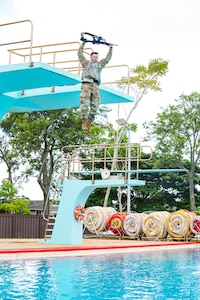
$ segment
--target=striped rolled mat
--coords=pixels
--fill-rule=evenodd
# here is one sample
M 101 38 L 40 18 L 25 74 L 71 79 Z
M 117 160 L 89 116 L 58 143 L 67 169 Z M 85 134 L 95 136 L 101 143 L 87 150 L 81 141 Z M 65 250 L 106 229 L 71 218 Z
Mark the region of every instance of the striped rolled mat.
M 190 222 L 190 226 L 191 232 L 195 234 L 195 235 L 199 235 L 200 233 L 200 216 L 198 216 L 194 217 L 194 219 Z
M 187 210 L 185 210 L 181 209 L 172 213 L 168 216 L 166 224 L 169 235 L 174 239 L 182 239 L 191 236 L 190 224 L 196 216 L 194 213 Z
M 116 211 L 114 208 L 110 207 L 106 207 L 94 206 L 95 207 L 90 207 L 86 209 L 84 219 L 83 221 L 85 225 L 89 232 L 94 233 L 100 232 L 106 230 L 107 230 L 108 221 L 111 215 L 112 215 L 117 212 Z
M 127 215 L 126 216 L 124 222 L 124 228 L 125 234 L 134 238 L 138 238 L 142 233 L 142 220 L 143 214 L 141 213 L 132 213 Z
M 101 226 L 100 225 L 99 231 L 104 231 L 108 230 L 108 222 L 111 216 L 116 213 L 116 210 L 114 208 L 110 207 L 102 207 L 103 211 L 103 215 L 104 215 Z
M 157 212 L 153 212 L 148 214 L 144 214 L 142 220 L 142 230 L 148 239 L 161 239 L 166 237 L 167 235 L 166 221 L 169 214 L 167 211 L 159 211 Z
M 118 213 L 113 214 L 110 218 L 108 222 L 108 229 L 112 232 L 117 236 L 121 236 L 125 234 L 124 225 L 124 221 L 127 214 L 127 213 L 122 212 L 118 212 Z

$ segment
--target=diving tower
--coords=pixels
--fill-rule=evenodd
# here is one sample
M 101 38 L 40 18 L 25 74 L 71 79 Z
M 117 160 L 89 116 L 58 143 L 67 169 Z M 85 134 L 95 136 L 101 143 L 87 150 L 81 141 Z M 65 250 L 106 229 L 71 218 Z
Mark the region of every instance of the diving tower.
M 44 212 L 43 218 L 49 210 L 47 221 L 47 225 L 45 233 L 45 241 L 41 243 L 54 244 L 66 244 L 73 245 L 82 244 L 83 222 L 76 219 L 74 215 L 76 208 L 80 206 L 84 207 L 89 196 L 94 190 L 99 188 L 114 187 L 141 186 L 145 186 L 145 181 L 138 178 L 139 164 L 142 161 L 149 161 L 152 157 L 152 151 L 150 146 L 143 146 L 136 144 L 95 144 L 91 145 L 72 145 L 63 147 L 58 162 L 59 165 L 55 169 L 60 171 L 55 173 L 53 182 L 59 182 L 56 186 L 51 185 L 51 190 L 47 198 L 55 200 L 48 205 L 47 200 Z M 130 160 L 134 164 L 135 170 L 128 170 Z M 113 152 L 117 150 L 119 154 L 117 158 L 113 158 Z M 131 174 L 130 179 L 127 173 Z M 142 156 L 146 153 L 145 157 Z
M 58 166 L 55 166 L 55 170 L 53 182 L 57 182 L 57 185 L 51 185 L 51 189 L 47 199 L 53 199 L 54 201 L 46 204 L 43 217 L 46 218 L 45 240 L 41 243 L 52 244 L 79 245 L 82 244 L 83 232 L 83 219 L 79 220 L 75 219 L 75 213 L 78 207 L 84 207 L 89 196 L 95 189 L 111 187 L 125 187 L 130 186 L 137 187 L 145 185 L 145 181 L 139 179 L 139 173 L 169 172 L 182 172 L 186 170 L 175 169 L 157 170 L 139 170 L 140 162 L 149 161 L 152 157 L 152 150 L 150 146 L 143 146 L 131 143 L 127 144 L 121 144 L 104 144 L 82 145 L 72 145 L 63 147 L 58 161 Z M 113 152 L 118 150 L 118 156 L 113 159 Z M 132 169 L 128 169 L 131 164 Z

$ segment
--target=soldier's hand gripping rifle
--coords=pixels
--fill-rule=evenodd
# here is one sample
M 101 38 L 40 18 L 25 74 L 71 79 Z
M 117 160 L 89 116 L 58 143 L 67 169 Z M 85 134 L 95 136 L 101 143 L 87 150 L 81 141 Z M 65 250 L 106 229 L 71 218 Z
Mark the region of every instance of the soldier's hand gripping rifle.
M 108 45 L 118 46 L 118 45 L 110 43 L 108 43 L 105 39 L 100 36 L 95 35 L 87 32 L 82 32 L 81 34 L 81 38 L 80 40 L 84 42 L 90 42 L 94 44 L 102 44 L 106 45 L 110 46 Z

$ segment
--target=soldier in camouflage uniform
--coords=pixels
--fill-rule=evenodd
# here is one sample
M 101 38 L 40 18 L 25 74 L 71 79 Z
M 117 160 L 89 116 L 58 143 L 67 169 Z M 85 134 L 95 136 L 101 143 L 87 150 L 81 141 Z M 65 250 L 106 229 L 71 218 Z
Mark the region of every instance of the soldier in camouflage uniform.
M 81 107 L 82 130 L 90 131 L 91 124 L 95 117 L 96 112 L 100 103 L 99 84 L 100 86 L 101 79 L 100 75 L 102 70 L 105 66 L 110 61 L 112 54 L 112 44 L 109 44 L 109 50 L 105 58 L 98 61 L 98 52 L 92 52 L 90 56 L 90 60 L 87 60 L 83 54 L 83 49 L 86 42 L 83 42 L 79 48 L 78 52 L 78 56 L 81 64 L 83 68 L 82 75 L 82 83 L 80 99 Z

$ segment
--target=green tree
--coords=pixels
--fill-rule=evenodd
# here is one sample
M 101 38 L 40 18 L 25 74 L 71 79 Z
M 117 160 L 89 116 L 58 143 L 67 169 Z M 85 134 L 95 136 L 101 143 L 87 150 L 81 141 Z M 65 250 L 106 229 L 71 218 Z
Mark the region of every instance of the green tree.
M 16 196 L 18 194 L 18 190 L 14 187 L 13 183 L 8 180 L 4 179 L 3 181 L 2 179 L 2 182 L 0 186 L 0 203 L 6 203 L 11 202 L 15 195 Z
M 29 200 L 25 199 L 13 199 L 12 203 L 14 208 L 14 212 L 17 214 L 30 214 L 30 210 L 28 208 Z
M 149 161 L 141 163 L 141 169 L 143 172 L 139 174 L 139 180 L 145 180 L 146 182 L 145 186 L 140 187 L 136 187 L 132 189 L 132 209 L 140 212 L 147 211 L 157 211 L 161 210 L 174 211 L 180 209 L 190 209 L 190 205 L 188 200 L 189 196 L 188 177 L 186 172 L 171 172 L 166 170 L 176 169 L 180 169 L 177 163 L 172 156 L 165 155 L 164 157 L 160 154 L 153 152 L 153 158 Z M 197 199 L 197 204 L 200 204 L 200 196 L 199 192 L 197 188 L 195 188 L 195 195 Z M 197 175 L 194 180 L 196 185 L 199 184 L 199 179 Z M 146 169 L 149 169 L 153 172 L 145 172 Z M 185 165 L 189 165 L 189 162 L 185 160 Z M 164 170 L 160 172 L 157 172 L 158 169 Z
M 20 164 L 23 164 L 23 162 L 18 160 L 18 148 L 12 148 L 12 147 L 8 142 L 6 135 L 2 133 L 1 135 L 0 142 L 0 162 L 5 164 L 7 171 L 8 175 L 7 179 L 12 183 L 14 183 L 16 179 L 17 178 L 13 178 L 15 172 L 18 171 Z M 21 181 L 23 181 L 23 179 L 21 176 Z
M 10 181 L 4 179 L 1 184 L 0 187 L 0 213 L 7 213 L 26 214 L 30 214 L 30 210 L 28 208 L 29 200 L 22 197 L 18 198 L 16 198 L 18 191 Z
M 0 206 L 0 213 L 4 213 L 27 214 L 25 215 L 30 214 L 30 210 L 28 208 L 29 201 L 26 199 L 13 199 L 11 203 L 1 203 Z
M 129 109 L 126 113 L 126 118 L 125 120 L 127 125 L 121 126 L 118 130 L 116 135 L 115 133 L 115 138 L 114 143 L 119 144 L 123 141 L 129 129 L 135 132 L 137 128 L 136 124 L 128 124 L 130 118 L 134 110 L 136 109 L 140 102 L 147 93 L 151 91 L 156 92 L 162 92 L 161 86 L 160 79 L 166 75 L 168 71 L 168 61 L 160 58 L 150 60 L 147 66 L 142 65 L 138 65 L 130 70 L 130 78 L 124 77 L 121 78 L 118 85 L 121 90 L 127 90 L 127 85 L 129 86 L 135 100 L 133 104 L 129 105 Z M 113 156 L 113 160 L 112 169 L 114 170 L 116 167 L 116 159 L 118 155 L 118 149 L 116 146 Z M 107 191 L 105 195 L 104 206 L 107 206 L 108 200 L 110 193 L 111 188 L 107 188 Z M 120 118 L 120 114 L 118 111 L 118 118 Z M 120 105 L 119 110 L 120 112 Z
M 124 90 L 127 89 L 127 85 L 130 85 L 130 89 L 132 92 L 134 96 L 134 100 L 135 100 L 130 110 L 128 111 L 126 120 L 128 124 L 128 122 L 133 112 L 137 107 L 139 103 L 147 93 L 151 91 L 156 92 L 160 92 L 162 91 L 161 86 L 160 79 L 166 75 L 168 71 L 168 61 L 160 58 L 150 60 L 147 66 L 142 65 L 138 65 L 130 70 L 130 80 L 126 77 L 122 77 L 120 81 L 119 82 L 119 87 Z
M 199 165 L 200 153 L 200 94 L 194 92 L 189 95 L 182 95 L 175 101 L 175 105 L 170 105 L 160 113 L 157 116 L 155 121 L 147 122 L 144 125 L 147 130 L 146 140 L 154 139 L 156 143 L 155 150 L 165 157 L 165 155 L 173 157 L 174 162 L 175 161 L 179 168 L 186 169 L 189 181 L 189 189 L 190 207 L 191 211 L 196 211 L 195 196 L 195 181 L 194 183 L 195 173 Z M 189 162 L 189 165 L 186 165 L 186 158 Z
M 62 110 L 48 111 L 30 113 L 8 114 L 1 123 L 1 129 L 9 136 L 9 145 L 11 145 L 11 154 L 16 148 L 18 151 L 18 161 L 25 161 L 21 174 L 27 179 L 36 174 L 40 186 L 44 196 L 44 200 L 46 200 L 48 196 L 49 188 L 51 184 L 53 174 L 56 169 L 56 165 L 59 154 L 63 146 L 70 145 L 76 145 L 96 142 L 97 143 L 105 142 L 105 129 L 107 125 L 105 121 L 103 125 L 100 123 L 94 123 L 90 133 L 81 131 L 81 124 L 78 109 L 66 109 Z M 102 119 L 105 113 L 101 112 Z

